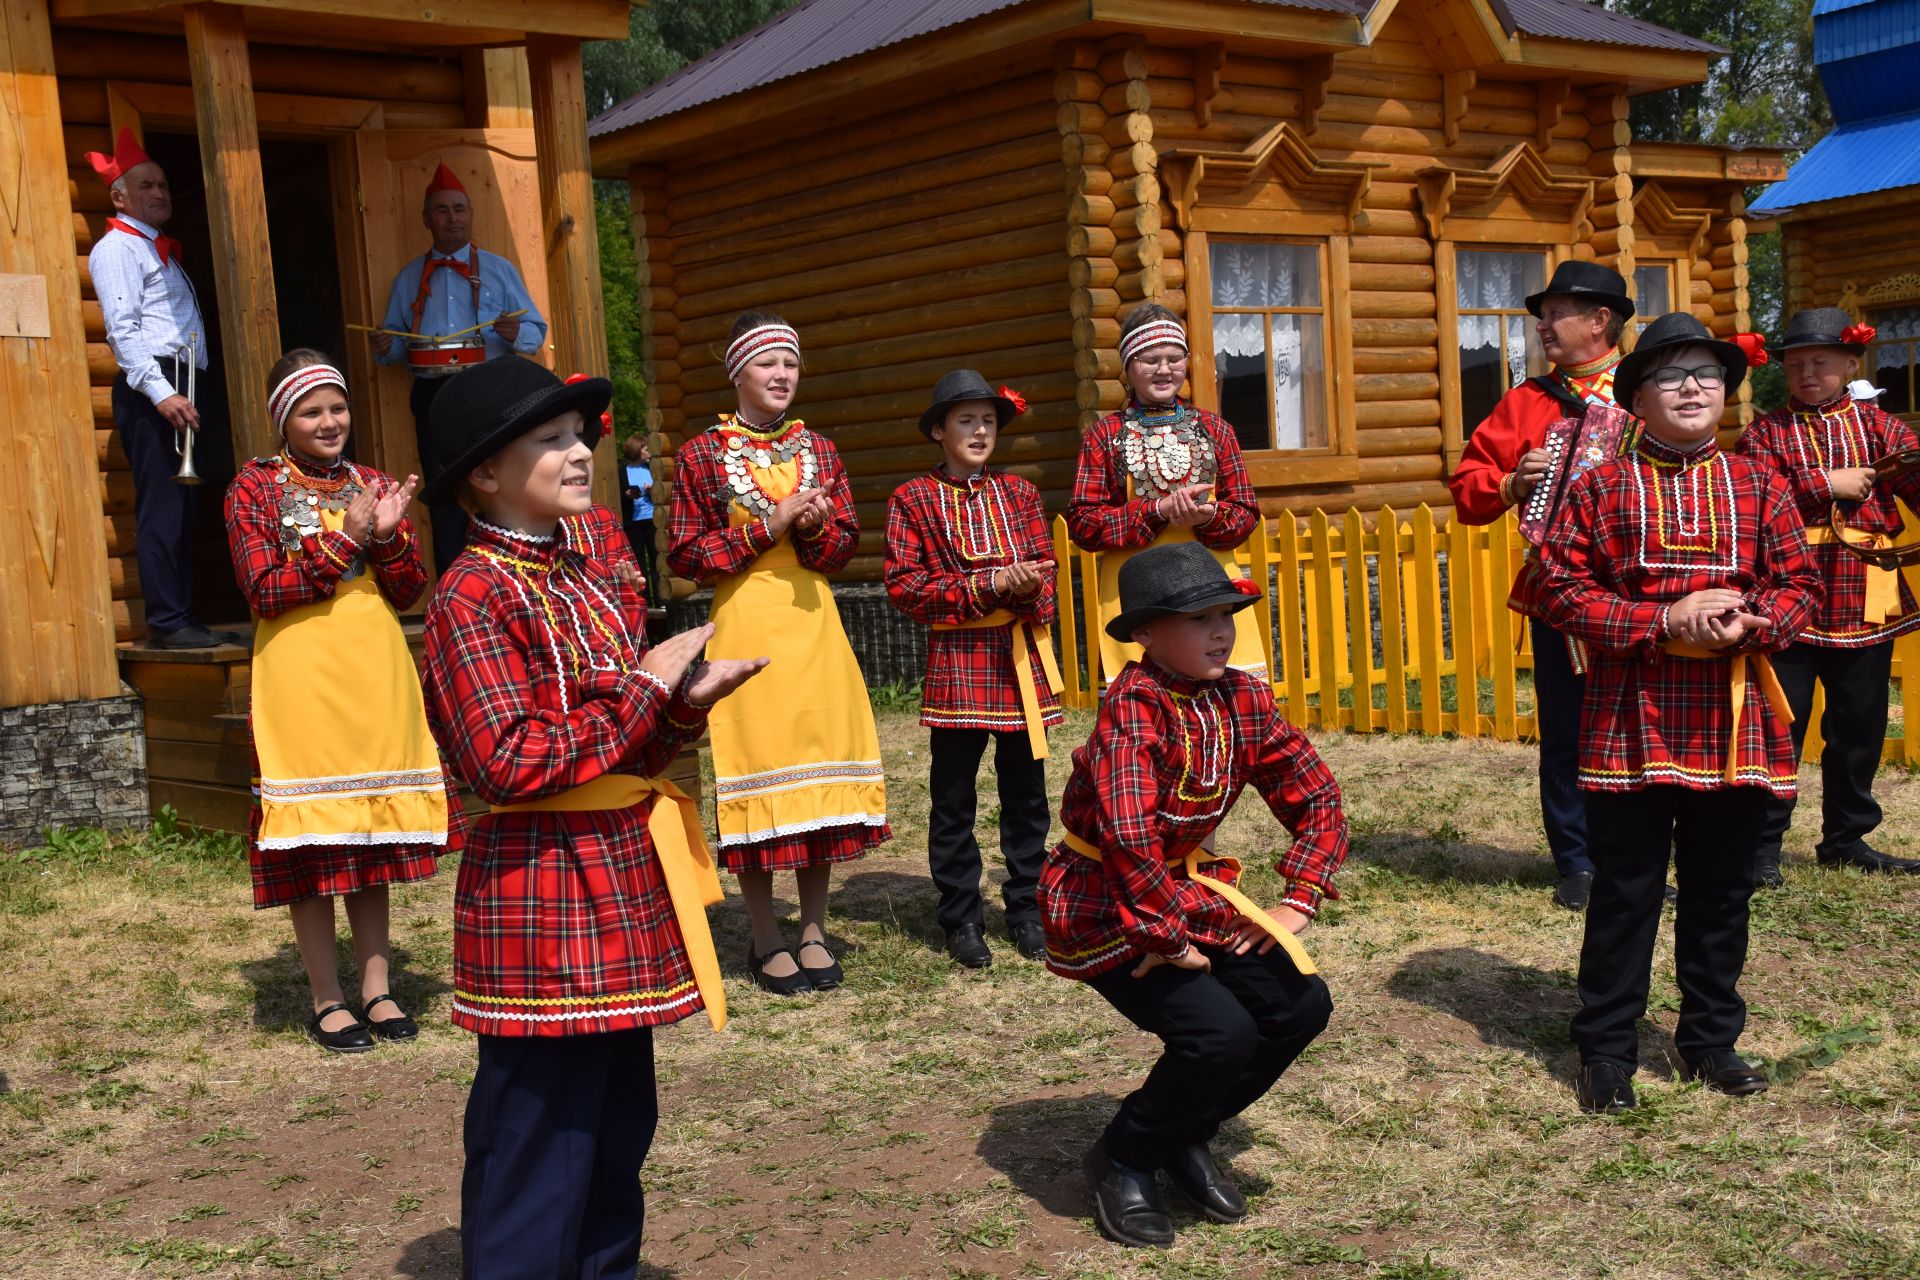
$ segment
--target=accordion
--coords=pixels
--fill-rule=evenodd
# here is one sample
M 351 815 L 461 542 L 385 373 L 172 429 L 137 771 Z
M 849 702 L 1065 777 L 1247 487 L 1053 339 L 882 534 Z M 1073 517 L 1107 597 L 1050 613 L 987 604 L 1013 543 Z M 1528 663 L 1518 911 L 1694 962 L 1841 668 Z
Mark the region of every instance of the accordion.
M 1520 506 L 1519 529 L 1523 537 L 1534 546 L 1541 545 L 1571 483 L 1579 474 L 1617 458 L 1634 419 L 1630 412 L 1612 405 L 1589 404 L 1581 416 L 1561 419 L 1549 427 L 1543 445 L 1549 455 L 1548 469 Z

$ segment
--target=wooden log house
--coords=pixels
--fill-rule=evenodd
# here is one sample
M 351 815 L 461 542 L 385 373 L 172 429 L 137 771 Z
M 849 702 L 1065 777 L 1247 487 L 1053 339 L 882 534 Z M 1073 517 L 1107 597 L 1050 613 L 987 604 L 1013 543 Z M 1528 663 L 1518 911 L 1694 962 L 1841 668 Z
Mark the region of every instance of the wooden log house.
M 913 7 L 879 0 L 805 0 L 761 28 L 598 117 L 591 126 L 593 172 L 631 185 L 659 475 L 670 483 L 672 449 L 733 405 L 719 361 L 731 316 L 750 305 L 776 307 L 801 329 L 807 360 L 797 411 L 830 434 L 847 460 L 865 532 L 849 577 L 878 577 L 886 497 L 929 461 L 914 422 L 938 373 L 965 364 L 1024 391 L 1033 409 L 998 455 L 1063 510 L 1082 427 L 1124 402 L 1117 336 L 1126 309 L 1152 298 L 1185 315 L 1194 345 L 1193 396 L 1236 424 L 1266 511 L 1449 505 L 1445 481 L 1467 435 L 1511 383 L 1543 367 L 1521 301 L 1567 256 L 1607 261 L 1634 280 L 1645 313 L 1689 306 L 1719 334 L 1750 329 L 1744 188 L 1785 172 L 1778 153 L 1636 141 L 1627 122 L 1631 95 L 1704 81 L 1718 49 L 1577 0 L 962 0 Z
M 419 470 L 403 368 L 379 368 L 351 322 L 378 323 L 395 272 L 428 244 L 418 210 L 427 177 L 442 159 L 460 173 L 475 202 L 476 242 L 515 261 L 551 325 L 547 361 L 558 370 L 605 373 L 606 358 L 580 58 L 582 40 L 626 38 L 629 0 L 466 0 L 449 6 L 410 0 L 237 0 L 0 0 L 0 392 L 0 708 L 27 708 L 33 716 L 0 720 L 0 733 L 53 742 L 79 710 L 124 698 L 123 676 L 144 699 L 151 800 L 207 824 L 244 830 L 248 776 L 245 649 L 174 653 L 144 650 L 130 477 L 113 427 L 109 393 L 116 369 L 87 277 L 87 254 L 111 208 L 84 156 L 130 125 L 169 172 L 186 262 L 217 342 L 231 437 L 202 438 L 197 590 L 209 619 L 243 620 L 219 517 L 221 489 L 235 462 L 275 448 L 265 406 L 267 371 L 285 345 L 311 344 L 341 355 L 354 387 L 355 456 L 397 475 Z M 83 804 L 62 809 L 57 779 L 0 825 L 0 839 L 21 838 L 52 821 L 102 821 Z M 612 498 L 611 443 L 602 471 Z

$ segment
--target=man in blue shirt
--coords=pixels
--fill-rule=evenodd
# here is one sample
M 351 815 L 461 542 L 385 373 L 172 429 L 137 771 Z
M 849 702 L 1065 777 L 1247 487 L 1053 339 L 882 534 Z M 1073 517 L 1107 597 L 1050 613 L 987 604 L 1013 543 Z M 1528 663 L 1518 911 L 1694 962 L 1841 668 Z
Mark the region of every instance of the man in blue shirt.
M 627 501 L 627 534 L 642 568 L 646 583 L 646 595 L 649 605 L 664 598 L 657 582 L 654 511 L 650 454 L 645 436 L 637 433 L 625 441 L 622 450 L 625 463 L 622 495 Z
M 546 340 L 548 328 L 512 262 L 472 245 L 472 205 L 458 177 L 442 162 L 427 189 L 422 218 L 433 239 L 433 249 L 403 267 L 395 279 L 381 328 L 430 336 L 454 335 L 481 325 L 486 360 L 537 352 Z M 433 455 L 427 429 L 432 403 L 447 379 L 436 371 L 434 375 L 415 374 L 410 398 L 423 474 L 429 485 L 440 471 L 439 460 Z M 436 571 L 443 573 L 464 545 L 468 518 L 456 504 L 430 505 Z M 384 332 L 371 335 L 376 359 L 383 364 L 396 364 L 406 357 L 406 343 Z

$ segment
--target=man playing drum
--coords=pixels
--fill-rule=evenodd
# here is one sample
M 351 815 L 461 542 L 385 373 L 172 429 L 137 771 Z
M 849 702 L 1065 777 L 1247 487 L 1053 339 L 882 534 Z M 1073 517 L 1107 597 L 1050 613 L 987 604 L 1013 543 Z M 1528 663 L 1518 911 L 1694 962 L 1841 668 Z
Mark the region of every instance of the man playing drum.
M 380 364 L 407 363 L 414 379 L 410 399 L 423 473 L 430 487 L 439 470 L 439 460 L 433 457 L 427 427 L 433 402 L 446 377 L 467 367 L 504 356 L 537 352 L 549 330 L 512 262 L 472 245 L 473 210 L 465 189 L 453 172 L 442 162 L 426 190 L 422 219 L 433 238 L 432 250 L 408 263 L 396 276 L 381 329 L 370 339 Z M 459 506 L 450 502 L 430 505 L 436 573 L 443 574 L 464 545 L 468 520 Z M 412 339 L 395 338 L 396 331 L 420 335 Z

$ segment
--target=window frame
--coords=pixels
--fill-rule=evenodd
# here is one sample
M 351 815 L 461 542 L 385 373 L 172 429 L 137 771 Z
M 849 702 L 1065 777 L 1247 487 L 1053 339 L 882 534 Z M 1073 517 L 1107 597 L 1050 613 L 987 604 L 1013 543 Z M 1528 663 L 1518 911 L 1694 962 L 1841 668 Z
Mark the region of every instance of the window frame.
M 1890 340 L 1908 348 L 1910 355 L 1907 365 L 1908 391 L 1908 411 L 1892 414 L 1911 426 L 1920 426 L 1920 336 Z M 1878 321 L 1880 312 L 1920 308 L 1920 296 L 1904 298 L 1890 298 L 1862 306 L 1860 314 L 1864 317 L 1864 323 L 1880 328 Z M 1877 379 L 1879 365 L 1876 352 L 1882 344 L 1878 336 L 1862 354 L 1860 376 L 1872 381 Z
M 1670 311 L 1679 309 L 1682 288 L 1690 289 L 1690 276 L 1685 270 L 1685 261 L 1679 258 L 1657 254 L 1644 257 L 1636 256 L 1633 266 L 1635 277 L 1641 269 L 1657 267 L 1666 270 Z M 1624 328 L 1621 344 L 1623 351 L 1630 351 L 1646 326 L 1659 317 L 1645 314 L 1640 309 L 1637 279 L 1629 278 L 1634 290 L 1635 314 Z
M 1442 446 L 1446 476 L 1451 476 L 1459 465 L 1468 436 L 1461 397 L 1460 321 L 1462 312 L 1458 302 L 1458 252 L 1535 253 L 1544 259 L 1543 279 L 1550 279 L 1555 268 L 1572 256 L 1571 245 L 1482 241 L 1461 242 L 1443 238 L 1434 242 L 1437 348 L 1440 388 Z M 1524 299 L 1519 300 L 1519 312 L 1526 315 Z M 1475 308 L 1469 314 L 1483 314 L 1485 309 Z

